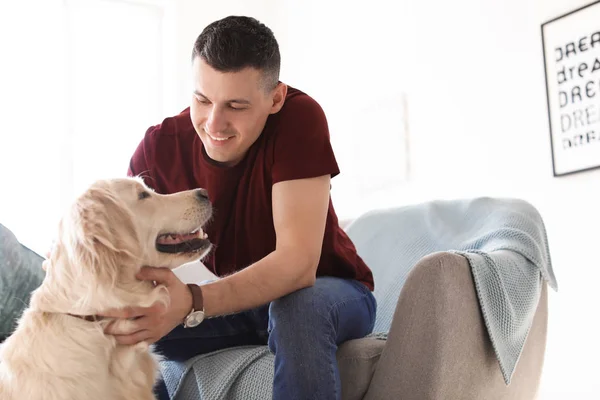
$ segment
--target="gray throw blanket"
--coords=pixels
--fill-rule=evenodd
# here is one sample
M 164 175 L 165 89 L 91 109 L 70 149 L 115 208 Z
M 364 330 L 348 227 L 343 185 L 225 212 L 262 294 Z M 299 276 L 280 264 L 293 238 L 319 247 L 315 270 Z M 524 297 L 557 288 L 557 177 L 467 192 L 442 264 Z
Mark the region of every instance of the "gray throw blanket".
M 466 228 L 473 230 L 473 238 L 463 243 L 463 251 L 457 251 L 468 259 L 472 270 L 480 305 L 489 335 L 499 362 L 506 384 L 510 383 L 511 378 L 529 332 L 537 306 L 544 279 L 556 292 L 558 288 L 552 267 L 545 228 L 542 219 L 535 209 L 525 202 L 513 201 L 500 202 L 492 199 L 483 199 L 473 203 L 469 214 L 465 215 Z M 475 223 L 474 218 L 482 218 L 479 223 Z

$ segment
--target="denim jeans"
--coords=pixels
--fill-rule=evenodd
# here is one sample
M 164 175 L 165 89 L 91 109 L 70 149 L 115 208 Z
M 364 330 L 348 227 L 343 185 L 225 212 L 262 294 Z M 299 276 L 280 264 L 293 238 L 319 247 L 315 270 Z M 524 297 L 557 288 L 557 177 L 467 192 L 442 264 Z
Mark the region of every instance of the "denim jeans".
M 232 315 L 207 319 L 195 328 L 184 328 L 180 325 L 155 344 L 156 349 L 169 360 L 184 361 L 194 356 L 229 347 L 244 345 L 268 345 L 275 357 L 274 366 L 273 400 L 333 400 L 341 398 L 341 386 L 336 357 L 337 346 L 348 340 L 360 338 L 372 332 L 376 315 L 376 301 L 369 289 L 358 281 L 331 277 L 319 277 L 312 287 L 301 289 L 262 307 Z M 170 399 L 162 381 L 157 389 L 158 399 L 163 400 Z

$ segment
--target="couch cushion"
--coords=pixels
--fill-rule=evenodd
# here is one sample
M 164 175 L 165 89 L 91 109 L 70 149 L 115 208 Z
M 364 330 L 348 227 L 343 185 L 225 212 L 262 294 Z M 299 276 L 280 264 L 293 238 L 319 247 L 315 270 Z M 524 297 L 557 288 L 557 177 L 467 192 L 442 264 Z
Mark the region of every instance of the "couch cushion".
M 14 234 L 0 223 L 0 341 L 2 341 L 12 333 L 16 327 L 17 320 L 29 302 L 31 292 L 40 285 L 44 277 L 44 272 L 41 267 L 44 259 L 36 253 L 19 243 Z
M 371 381 L 374 372 L 386 342 L 387 341 L 381 339 L 368 337 L 366 338 L 351 340 L 341 345 L 338 350 L 337 357 L 342 385 L 342 398 L 345 400 L 361 400 L 366 393 Z
M 272 398 L 272 384 L 274 368 L 274 357 L 267 346 L 242 346 L 198 356 L 184 363 L 164 360 L 161 364 L 162 374 L 169 392 L 174 400 L 219 399 L 225 398 L 231 400 L 263 400 Z M 386 341 L 373 337 L 348 341 L 339 347 L 337 355 L 342 385 L 342 399 L 347 400 L 363 399 Z

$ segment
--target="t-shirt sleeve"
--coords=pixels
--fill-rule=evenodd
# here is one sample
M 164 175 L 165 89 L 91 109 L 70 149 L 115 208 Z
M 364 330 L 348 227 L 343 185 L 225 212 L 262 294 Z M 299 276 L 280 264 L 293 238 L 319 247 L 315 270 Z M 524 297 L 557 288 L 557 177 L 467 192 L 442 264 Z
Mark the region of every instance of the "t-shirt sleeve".
M 304 94 L 289 99 L 287 104 L 280 111 L 280 118 L 277 125 L 274 147 L 272 174 L 272 184 L 282 181 L 315 177 L 329 174 L 333 177 L 339 174 L 339 168 L 332 148 L 327 120 L 324 112 L 319 104 L 314 99 Z

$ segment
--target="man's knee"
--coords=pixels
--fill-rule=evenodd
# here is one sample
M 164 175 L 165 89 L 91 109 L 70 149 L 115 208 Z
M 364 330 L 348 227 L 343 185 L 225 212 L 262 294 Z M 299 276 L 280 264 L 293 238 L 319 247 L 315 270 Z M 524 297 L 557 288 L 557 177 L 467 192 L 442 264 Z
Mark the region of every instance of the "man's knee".
M 329 278 L 321 278 L 317 284 L 294 292 L 272 302 L 269 309 L 269 347 L 274 353 L 278 345 L 277 341 L 292 345 L 301 346 L 303 342 L 312 343 L 316 340 L 322 341 L 335 340 L 335 330 L 332 312 L 332 304 L 336 301 L 334 292 L 327 289 Z
M 275 300 L 270 304 L 269 311 L 269 320 L 287 324 L 292 324 L 309 319 L 319 319 L 319 317 L 329 317 L 331 306 L 337 302 L 335 286 L 336 282 L 336 278 L 322 277 L 312 286 L 301 289 Z

